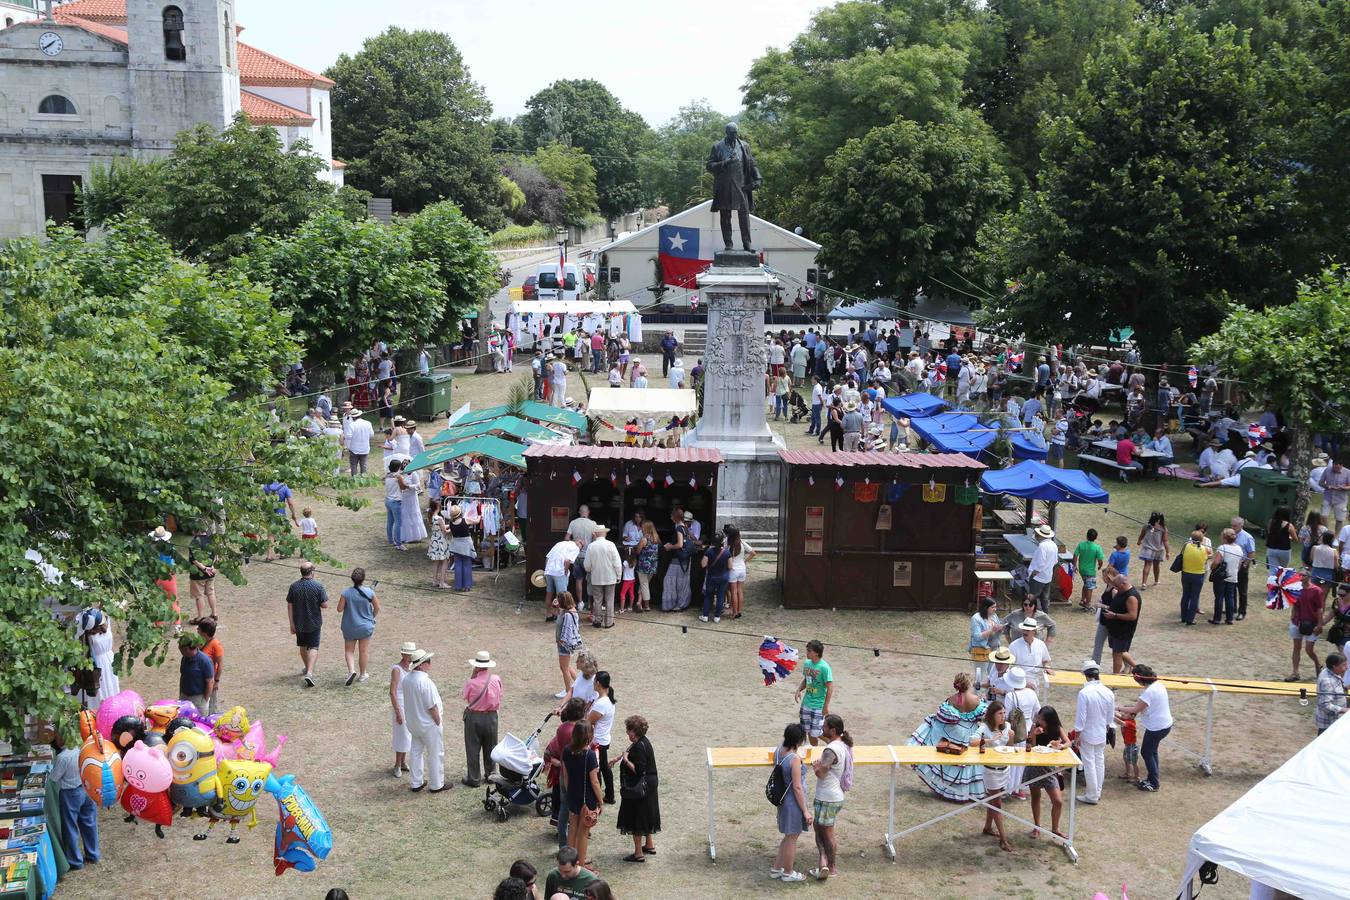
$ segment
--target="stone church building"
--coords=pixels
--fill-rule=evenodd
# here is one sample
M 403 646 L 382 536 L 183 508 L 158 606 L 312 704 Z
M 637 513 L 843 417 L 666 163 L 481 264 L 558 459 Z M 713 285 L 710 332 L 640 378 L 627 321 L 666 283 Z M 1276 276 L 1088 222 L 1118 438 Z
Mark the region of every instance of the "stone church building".
M 107 165 L 114 157 L 162 155 L 171 150 L 177 133 L 200 123 L 224 128 L 240 110 L 254 126 L 275 128 L 285 148 L 304 138 L 327 166 L 320 176 L 341 185 L 344 164 L 332 158 L 330 80 L 240 41 L 234 0 L 73 0 L 55 7 L 50 18 L 24 9 L 27 3 L 0 1 L 0 31 L 0 238 L 40 232 L 46 220 L 65 221 L 74 212 L 76 191 L 94 166 Z

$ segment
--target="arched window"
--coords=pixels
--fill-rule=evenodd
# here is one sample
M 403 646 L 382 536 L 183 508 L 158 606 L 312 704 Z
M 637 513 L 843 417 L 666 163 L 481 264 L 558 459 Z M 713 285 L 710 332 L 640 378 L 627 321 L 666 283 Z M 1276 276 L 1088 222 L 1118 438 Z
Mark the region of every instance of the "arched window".
M 184 19 L 182 11 L 179 7 L 170 5 L 164 8 L 162 15 L 162 19 L 164 39 L 164 50 L 166 59 L 176 61 L 182 61 L 186 59 L 186 49 L 183 41 Z
M 5 27 L 7 28 L 12 27 L 14 23 L 14 19 L 6 16 L 5 20 Z
M 229 13 L 225 11 L 224 16 L 223 38 L 224 36 L 224 59 L 226 67 L 232 66 L 231 53 L 231 31 Z
M 41 100 L 38 109 L 39 114 L 77 116 L 77 111 L 72 101 L 63 95 L 53 94 L 45 97 Z

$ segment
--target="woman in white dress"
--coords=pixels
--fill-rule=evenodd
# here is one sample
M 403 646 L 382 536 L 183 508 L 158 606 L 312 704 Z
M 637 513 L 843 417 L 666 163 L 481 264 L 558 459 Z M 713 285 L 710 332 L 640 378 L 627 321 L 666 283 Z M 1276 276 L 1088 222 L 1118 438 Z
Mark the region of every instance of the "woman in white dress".
M 401 659 L 391 667 L 389 689 L 394 758 L 393 777 L 400 778 L 403 772 L 409 771 L 407 764 L 407 754 L 411 748 L 411 736 L 407 727 L 402 698 L 401 687 L 403 678 L 411 669 L 411 657 L 417 650 L 415 642 L 405 642 L 400 646 Z
M 97 694 L 92 696 L 81 692 L 77 695 L 82 704 L 95 709 L 107 698 L 120 692 L 120 683 L 114 667 L 114 652 L 110 618 L 101 608 L 101 604 L 96 603 L 81 612 L 77 620 L 77 636 L 82 642 L 87 640 L 93 662 L 100 674 L 100 679 Z
M 427 539 L 428 533 L 420 506 L 419 497 L 421 490 L 421 477 L 419 472 L 408 472 L 403 473 L 403 486 L 401 490 L 401 538 L 404 545 Z

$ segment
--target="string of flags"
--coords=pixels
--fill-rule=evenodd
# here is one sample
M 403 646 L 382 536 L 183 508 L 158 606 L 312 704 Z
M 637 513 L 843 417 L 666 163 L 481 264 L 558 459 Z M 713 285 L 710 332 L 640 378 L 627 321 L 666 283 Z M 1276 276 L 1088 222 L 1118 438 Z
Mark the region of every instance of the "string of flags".
M 789 677 L 799 663 L 798 650 L 784 644 L 775 637 L 765 636 L 758 650 L 758 662 L 766 687 Z

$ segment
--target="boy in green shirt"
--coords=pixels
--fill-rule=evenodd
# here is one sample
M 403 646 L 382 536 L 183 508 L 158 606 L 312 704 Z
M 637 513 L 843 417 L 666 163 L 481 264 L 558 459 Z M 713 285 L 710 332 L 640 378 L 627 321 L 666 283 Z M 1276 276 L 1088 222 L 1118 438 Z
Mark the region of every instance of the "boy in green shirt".
M 1090 609 L 1096 587 L 1097 577 L 1104 560 L 1104 550 L 1096 542 L 1098 535 L 1097 530 L 1089 528 L 1086 534 L 1086 539 L 1078 544 L 1074 551 L 1074 563 L 1082 580 L 1080 607 L 1084 610 Z
M 796 699 L 800 701 L 799 720 L 813 746 L 817 745 L 823 730 L 824 719 L 829 713 L 829 704 L 833 690 L 832 669 L 823 659 L 824 644 L 816 639 L 807 643 L 807 661 L 803 667 L 803 681 L 796 693 Z

